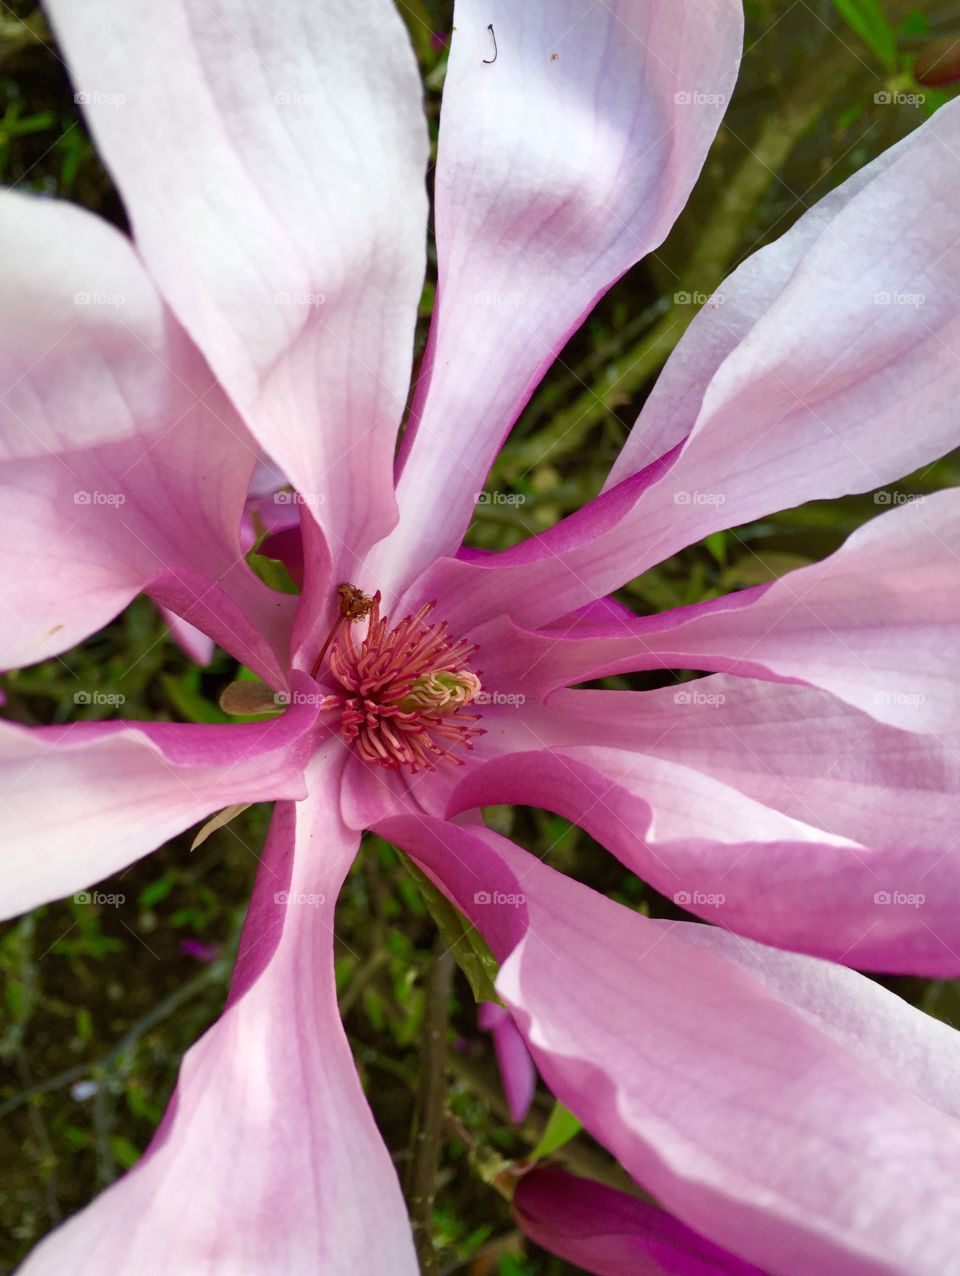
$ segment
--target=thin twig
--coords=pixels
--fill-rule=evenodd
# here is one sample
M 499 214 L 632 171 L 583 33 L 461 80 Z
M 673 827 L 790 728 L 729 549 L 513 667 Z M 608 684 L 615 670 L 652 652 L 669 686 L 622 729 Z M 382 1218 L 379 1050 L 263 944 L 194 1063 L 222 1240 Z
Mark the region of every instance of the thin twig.
M 443 1137 L 443 1124 L 446 1102 L 447 1039 L 450 999 L 455 962 L 453 954 L 439 936 L 428 979 L 426 1007 L 422 1036 L 421 1064 L 416 1112 L 413 1130 L 411 1162 L 407 1181 L 408 1199 L 415 1242 L 422 1273 L 432 1276 L 440 1271 L 432 1237 L 432 1218 L 437 1172 Z
M 90 1076 L 101 1076 L 111 1070 L 136 1043 L 138 1039 L 210 985 L 225 982 L 223 965 L 218 961 L 181 986 L 155 1006 L 132 1026 L 110 1050 L 98 1060 L 76 1065 L 44 1081 L 30 1086 L 0 1105 L 0 1120 L 35 1096 L 54 1091 L 79 1079 Z

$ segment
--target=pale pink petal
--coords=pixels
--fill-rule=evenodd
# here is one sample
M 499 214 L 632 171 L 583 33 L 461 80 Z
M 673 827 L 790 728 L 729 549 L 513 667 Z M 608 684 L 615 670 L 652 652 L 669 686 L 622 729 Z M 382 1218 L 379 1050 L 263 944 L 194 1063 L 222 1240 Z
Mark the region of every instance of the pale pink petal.
M 178 615 L 259 675 L 267 684 L 277 689 L 288 687 L 289 655 L 297 612 L 297 600 L 293 595 L 268 588 L 251 572 L 242 554 L 234 566 L 229 584 L 231 597 L 201 572 L 184 567 L 165 567 L 148 581 L 145 589 L 155 601 Z
M 960 1039 L 955 1032 L 854 972 L 807 957 L 763 949 L 733 935 L 698 943 L 699 929 L 652 921 L 573 882 L 488 830 L 414 818 L 389 822 L 391 835 L 415 856 L 483 932 L 503 964 L 496 988 L 520 1024 L 545 1083 L 666 1209 L 703 1236 L 763 1268 L 806 1276 L 878 1276 L 882 1271 L 937 1276 L 952 1266 L 960 1208 L 954 1184 L 960 1171 Z M 486 879 L 483 898 L 471 883 Z
M 788 232 L 744 260 L 707 301 L 666 362 L 604 485 L 607 490 L 657 460 L 685 438 L 695 423 L 711 380 L 725 360 L 741 344 L 777 301 L 806 255 L 853 198 L 885 171 L 917 140 L 908 138 L 883 152 L 802 214 Z
M 816 689 L 720 676 L 650 692 L 561 691 L 545 707 L 530 700 L 513 711 L 513 725 L 498 748 L 488 746 L 455 787 L 436 792 L 431 809 L 441 814 L 509 800 L 549 808 L 580 824 L 661 892 L 709 920 L 764 940 L 872 969 L 950 975 L 960 967 L 958 875 L 952 828 L 957 820 L 960 785 L 960 733 L 954 730 L 940 738 L 893 729 Z
M 395 438 L 408 390 L 415 320 L 425 261 L 427 139 L 417 69 L 404 26 L 390 0 L 281 0 L 267 9 L 252 0 L 210 0 L 157 5 L 151 0 L 93 0 L 80 11 L 70 0 L 53 0 L 50 9 L 101 153 L 122 192 L 141 254 L 165 296 L 206 357 L 260 443 L 323 521 L 334 553 L 348 559 L 389 529 L 395 516 L 391 479 Z
M 246 924 L 230 999 L 224 1015 L 185 1056 L 175 1096 L 148 1153 L 127 1175 L 40 1245 L 22 1269 L 25 1276 L 68 1272 L 80 1276 L 135 1272 L 148 1276 L 302 1276 L 415 1275 L 417 1269 L 409 1226 L 394 1168 L 367 1106 L 339 1017 L 333 970 L 334 906 L 359 842 L 336 818 L 336 785 L 342 750 L 311 768 L 309 801 L 277 808 Z
M 0 219 L 5 263 L 0 300 L 0 507 L 6 520 L 1 590 L 5 620 L 0 664 L 7 668 L 41 660 L 78 642 L 105 624 L 144 588 L 275 682 L 283 680 L 293 600 L 276 595 L 254 577 L 244 562 L 237 535 L 256 447 L 199 354 L 163 304 L 127 240 L 106 223 L 69 204 L 7 193 L 0 200 Z M 199 618 L 209 613 L 213 629 Z
M 455 553 L 500 443 L 549 365 L 598 299 L 626 269 L 661 243 L 686 201 L 722 117 L 737 73 L 742 37 L 742 7 L 733 0 L 678 4 L 669 0 L 621 0 L 599 5 L 586 0 L 458 1 L 443 100 L 435 188 L 439 285 L 430 343 L 413 410 L 417 433 L 407 435 L 398 491 L 402 522 L 371 568 L 381 588 L 397 588 L 438 555 Z
M 514 1215 L 520 1228 L 539 1245 L 596 1276 L 763 1276 L 759 1269 L 712 1244 L 654 1205 L 630 1195 L 568 1173 L 556 1167 L 538 1166 L 520 1180 L 513 1199 Z
M 481 1028 L 490 1032 L 493 1039 L 500 1074 L 511 1118 L 516 1123 L 522 1122 L 530 1108 L 536 1089 L 536 1071 L 523 1039 L 510 1014 L 504 1007 L 492 1002 L 482 1002 L 478 1007 L 478 1023 Z
M 169 636 L 194 663 L 205 666 L 209 664 L 215 647 L 212 639 L 165 607 L 160 607 L 160 614 L 169 631 Z
M 264 531 L 275 532 L 300 528 L 302 501 L 298 493 L 284 490 L 265 494 L 248 500 L 243 519 L 242 534 L 245 549 L 249 550 L 258 540 Z
M 233 804 L 304 796 L 303 769 L 313 747 L 316 706 L 308 703 L 311 684 L 300 678 L 296 684 L 305 695 L 277 718 L 250 724 L 211 725 L 103 722 L 31 729 L 4 723 L 0 732 L 0 808 L 4 824 L 2 915 L 14 915 L 88 886 L 121 869 L 211 813 Z
M 289 483 L 289 479 L 270 457 L 262 451 L 258 455 L 256 464 L 250 480 L 249 489 L 249 497 L 254 498 L 261 498 L 270 496 Z
M 472 769 L 450 796 L 449 812 L 502 803 L 526 804 L 555 812 L 578 824 L 634 872 L 682 908 L 724 928 L 767 942 L 839 961 L 863 969 L 953 977 L 960 973 L 960 857 L 947 836 L 929 850 L 911 836 L 864 845 L 787 815 L 739 791 L 734 780 L 725 782 L 682 762 L 637 751 L 571 744 L 567 747 L 512 754 Z M 892 787 L 873 794 L 887 808 L 895 807 L 901 794 Z M 864 757 L 859 765 L 865 773 L 871 759 Z M 598 713 L 597 735 L 604 725 Z M 805 808 L 815 807 L 808 794 Z
M 658 632 L 646 636 L 642 644 L 664 665 L 801 681 L 823 688 L 881 721 L 913 730 L 940 733 L 956 728 L 960 714 L 960 492 L 954 488 L 901 506 L 857 530 L 839 551 L 822 562 L 787 574 L 766 588 L 725 599 L 684 623 L 682 612 L 658 618 Z
M 502 961 L 522 941 L 528 925 L 528 909 L 516 874 L 506 862 L 497 847 L 485 840 L 485 830 L 478 831 L 475 817 L 460 817 L 456 824 L 415 810 L 411 802 L 406 811 L 393 814 L 378 821 L 373 830 L 406 851 L 482 933 L 498 961 Z
M 754 678 L 800 681 L 823 688 L 880 720 L 914 730 L 945 731 L 960 718 L 960 502 L 956 488 L 901 505 L 856 531 L 841 549 L 821 563 L 794 571 L 770 584 L 704 603 L 647 617 L 599 612 L 595 620 L 585 615 L 534 634 L 498 621 L 473 635 L 483 651 L 486 684 L 542 697 L 559 687 L 609 674 L 648 669 L 716 670 Z
M 851 840 L 889 850 L 910 846 L 941 854 L 953 844 L 948 832 L 956 822 L 960 789 L 960 731 L 956 728 L 938 737 L 891 728 L 817 689 L 716 675 L 690 684 L 647 692 L 565 691 L 551 697 L 550 708 L 525 713 L 537 746 L 599 746 L 662 758 L 702 773 L 794 819 Z
M 582 626 L 588 633 L 591 626 L 601 621 L 627 620 L 634 619 L 636 614 L 625 604 L 611 594 L 586 604 L 567 615 L 556 620 L 553 624 L 564 633 L 576 633 Z
M 704 308 L 677 349 L 682 365 L 658 400 L 649 438 L 629 464 L 642 465 L 661 448 L 673 449 L 549 531 L 494 558 L 468 564 L 444 561 L 418 589 L 427 597 L 450 593 L 462 600 L 454 619 L 462 630 L 504 611 L 526 624 L 543 624 L 579 608 L 709 533 L 802 503 L 880 487 L 947 452 L 957 441 L 954 403 L 960 390 L 960 363 L 952 351 L 960 337 L 960 103 L 951 103 L 854 180 L 853 192 L 829 197 L 826 214 L 815 209 L 812 235 L 803 218 L 789 234 L 801 249 L 763 249 L 719 288 L 725 303 Z M 729 297 L 734 333 L 725 319 Z M 762 279 L 768 262 L 773 281 Z

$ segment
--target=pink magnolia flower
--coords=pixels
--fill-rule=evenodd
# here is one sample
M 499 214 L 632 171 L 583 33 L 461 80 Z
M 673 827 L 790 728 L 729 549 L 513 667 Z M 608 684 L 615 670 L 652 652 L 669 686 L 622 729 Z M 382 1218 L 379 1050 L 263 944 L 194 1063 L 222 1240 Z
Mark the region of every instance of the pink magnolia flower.
M 226 1011 L 185 1057 L 170 1109 L 141 1163 L 37 1249 L 25 1272 L 414 1273 L 416 1263 L 396 1174 L 368 1110 L 338 1016 L 332 965 L 333 904 L 366 827 L 400 845 L 483 932 L 501 965 L 497 988 L 548 1086 L 673 1216 L 746 1262 L 781 1272 L 942 1273 L 953 1265 L 958 1212 L 960 1054 L 955 1033 L 846 967 L 952 975 L 960 971 L 960 883 L 952 834 L 957 786 L 955 641 L 960 505 L 954 491 L 890 509 L 824 562 L 716 602 L 640 619 L 607 597 L 624 582 L 704 535 L 804 501 L 877 488 L 957 444 L 960 114 L 948 106 L 737 269 L 678 345 L 598 500 L 546 533 L 495 557 L 456 552 L 499 443 L 562 344 L 613 280 L 665 238 L 699 171 L 736 75 L 742 20 L 735 0 L 658 0 L 459 1 L 446 82 L 435 184 L 439 290 L 429 346 L 396 465 L 425 253 L 427 136 L 416 68 L 402 24 L 388 0 L 211 0 L 201 5 L 53 0 L 49 6 L 100 149 L 126 201 L 134 240 L 72 206 L 10 194 L 3 198 L 2 402 L 6 596 L 3 667 L 44 659 L 93 633 L 142 591 L 227 649 L 291 702 L 282 716 L 234 727 L 105 723 L 2 732 L 6 912 L 15 913 L 99 881 L 216 809 L 278 798 Z M 512 800 L 569 814 L 636 872 L 718 926 L 655 922 L 592 892 L 481 825 L 476 807 Z M 259 449 L 287 476 L 303 503 L 301 596 L 273 594 L 246 569 L 239 529 Z M 692 685 L 633 695 L 570 689 L 605 672 L 663 666 L 713 672 Z

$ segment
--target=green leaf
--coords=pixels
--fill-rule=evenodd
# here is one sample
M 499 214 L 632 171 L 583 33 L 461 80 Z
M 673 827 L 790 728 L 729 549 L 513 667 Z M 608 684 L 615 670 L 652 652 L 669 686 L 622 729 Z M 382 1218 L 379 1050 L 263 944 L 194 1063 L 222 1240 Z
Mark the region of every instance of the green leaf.
M 148 909 L 165 899 L 172 889 L 174 884 L 173 874 L 167 873 L 145 887 L 138 896 L 138 903 L 141 908 Z
M 503 1255 L 499 1258 L 498 1265 L 498 1276 L 527 1276 L 532 1269 L 524 1262 L 522 1262 L 516 1257 L 508 1253 Z
M 48 111 L 20 118 L 20 104 L 15 102 L 9 106 L 0 122 L 0 136 L 5 141 L 10 138 L 21 136 L 44 131 L 53 127 L 57 121 L 55 113 Z
M 121 1168 L 128 1169 L 139 1160 L 141 1154 L 139 1149 L 127 1138 L 123 1136 L 110 1136 L 109 1144 L 114 1157 Z
M 834 5 L 842 20 L 868 45 L 888 71 L 896 68 L 897 57 L 896 36 L 886 17 L 878 0 L 833 0 Z
M 900 30 L 904 36 L 923 36 L 931 33 L 931 25 L 928 17 L 923 11 L 918 9 L 909 14 L 903 21 Z
M 23 989 L 21 984 L 13 982 L 8 982 L 5 987 L 5 996 L 7 1004 L 12 1020 L 17 1021 L 20 1017 L 24 1002 Z
M 230 720 L 228 716 L 195 688 L 188 677 L 163 674 L 161 680 L 167 697 L 180 716 L 190 722 L 204 724 L 223 724 Z
M 779 578 L 794 570 L 807 566 L 811 561 L 808 557 L 784 551 L 764 550 L 763 554 L 748 554 L 734 562 L 724 574 L 723 581 L 725 589 L 737 589 L 765 583 Z
M 725 566 L 726 562 L 726 549 L 727 533 L 724 531 L 718 531 L 707 536 L 704 540 L 704 545 L 714 558 L 721 568 Z
M 296 595 L 300 592 L 290 576 L 285 564 L 280 560 L 260 554 L 254 548 L 247 553 L 246 559 L 254 574 L 270 588 L 277 592 Z
M 842 130 L 850 129 L 865 113 L 865 105 L 861 102 L 856 102 L 839 111 L 837 118 L 837 127 Z
M 498 972 L 498 964 L 478 931 L 447 899 L 422 871 L 404 856 L 404 865 L 417 884 L 426 906 L 469 983 L 476 1001 L 488 1001 L 502 1004 L 494 986 L 494 981 Z
M 550 1155 L 572 1139 L 582 1129 L 582 1123 L 557 1099 L 541 1139 L 529 1156 L 530 1160 L 535 1161 Z
M 148 1121 L 153 1125 L 158 1125 L 163 1118 L 163 1109 L 151 1102 L 147 1093 L 134 1085 L 125 1090 L 126 1104 L 132 1114 L 140 1119 Z

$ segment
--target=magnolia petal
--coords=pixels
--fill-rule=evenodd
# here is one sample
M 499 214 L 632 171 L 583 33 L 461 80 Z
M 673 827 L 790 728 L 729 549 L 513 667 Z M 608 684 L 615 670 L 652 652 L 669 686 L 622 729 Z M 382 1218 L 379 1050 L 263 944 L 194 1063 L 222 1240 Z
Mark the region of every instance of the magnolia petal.
M 339 1016 L 333 970 L 334 905 L 359 841 L 335 816 L 340 749 L 311 765 L 309 801 L 281 805 L 275 813 L 246 924 L 230 999 L 222 1017 L 184 1057 L 174 1098 L 149 1150 L 135 1168 L 43 1242 L 21 1270 L 27 1276 L 68 1271 L 79 1276 L 100 1276 L 105 1272 L 228 1274 L 232 1276 L 355 1276 L 386 1272 L 415 1276 L 417 1269 L 410 1230 L 395 1172 L 364 1097 Z
M 712 1244 L 654 1205 L 601 1184 L 572 1175 L 556 1167 L 538 1167 L 520 1179 L 513 1201 L 514 1215 L 520 1228 L 537 1244 L 596 1276 L 722 1276 L 763 1276 L 759 1269 Z
M 945 831 L 956 824 L 960 789 L 960 729 L 938 737 L 891 728 L 814 688 L 715 675 L 692 684 L 646 692 L 565 691 L 552 696 L 549 708 L 526 714 L 536 733 L 531 738 L 539 747 L 600 746 L 661 758 L 720 780 L 724 785 L 798 821 L 861 844 L 889 850 L 911 846 L 942 856 L 951 843 Z M 899 882 L 879 881 L 880 890 L 900 886 Z
M 596 6 L 588 0 L 458 1 L 443 99 L 435 189 L 439 285 L 430 340 L 413 408 L 414 431 L 406 434 L 398 489 L 401 523 L 370 566 L 381 588 L 399 588 L 436 556 L 456 552 L 501 440 L 567 339 L 617 277 L 662 242 L 686 201 L 722 117 L 736 77 L 742 40 L 742 7 L 733 0 L 681 5 L 667 0 L 620 0 Z
M 212 658 L 215 645 L 210 637 L 162 605 L 159 609 L 163 621 L 168 627 L 170 637 L 193 662 L 204 666 L 208 665 Z
M 297 613 L 297 599 L 290 594 L 278 592 L 261 582 L 241 558 L 236 561 L 229 597 L 220 586 L 198 571 L 185 567 L 166 567 L 156 572 L 145 584 L 144 591 L 160 605 L 180 616 L 184 622 L 203 633 L 253 671 L 272 687 L 287 688 L 289 681 L 291 635 Z
M 99 148 L 124 197 L 140 252 L 170 304 L 203 352 L 259 442 L 324 524 L 334 553 L 348 559 L 389 529 L 395 517 L 392 472 L 395 436 L 406 399 L 425 256 L 427 139 L 417 68 L 403 24 L 389 0 L 283 0 L 267 9 L 251 0 L 214 0 L 158 6 L 150 0 L 92 0 L 81 12 L 68 0 L 52 0 L 50 10 Z M 170 67 L 177 67 L 175 91 L 171 90 Z
M 642 643 L 661 665 L 722 671 L 748 676 L 801 681 L 826 690 L 881 721 L 913 730 L 948 734 L 960 722 L 960 679 L 957 672 L 960 655 L 960 492 L 952 489 L 901 506 L 857 529 L 840 550 L 822 562 L 791 572 L 767 586 L 720 601 L 685 620 L 682 612 L 658 618 L 657 632 L 646 636 Z
M 316 707 L 300 700 L 281 716 L 263 723 L 222 725 L 104 722 L 31 729 L 4 723 L 0 732 L 0 801 L 5 827 L 2 915 L 11 916 L 89 886 L 130 864 L 207 815 L 233 804 L 304 796 L 303 768 L 312 746 Z
M 536 1071 L 522 1036 L 505 1008 L 493 1002 L 483 1002 L 478 1007 L 478 1025 L 492 1036 L 502 1083 L 511 1119 L 517 1124 L 523 1121 L 532 1103 L 536 1088 Z
M 272 497 L 289 484 L 289 480 L 280 468 L 265 452 L 260 451 L 249 485 L 249 495 L 251 499 L 258 499 Z M 283 501 L 278 504 L 294 504 L 290 501 Z
M 485 684 L 541 698 L 559 687 L 609 674 L 648 669 L 716 670 L 750 678 L 801 681 L 826 690 L 883 722 L 915 730 L 948 731 L 960 720 L 960 681 L 958 674 L 960 602 L 960 492 L 951 489 L 901 506 L 857 530 L 840 550 L 822 562 L 791 572 L 772 583 L 709 602 L 646 617 L 600 614 L 596 621 L 579 615 L 569 624 L 534 633 L 497 620 L 471 635 L 484 653 Z
M 37 661 L 68 648 L 104 625 L 142 589 L 151 589 L 182 616 L 200 604 L 233 617 L 213 635 L 238 656 L 279 680 L 293 611 L 289 601 L 280 608 L 246 567 L 237 538 L 246 490 L 255 457 L 255 446 L 200 356 L 163 304 L 126 239 L 105 222 L 71 205 L 7 192 L 0 196 L 0 232 L 5 262 L 0 289 L 0 503 L 6 523 L 2 580 L 5 621 L 0 664 L 8 668 Z
M 960 365 L 952 352 L 960 337 L 960 203 L 955 198 L 960 160 L 960 103 L 950 103 L 890 152 L 854 178 L 853 193 L 829 197 L 826 214 L 813 210 L 813 236 L 805 216 L 789 233 L 801 250 L 794 262 L 785 248 L 762 249 L 722 285 L 725 303 L 701 312 L 677 348 L 684 362 L 656 410 L 669 416 L 652 431 L 657 445 L 630 463 L 641 464 L 660 447 L 672 449 L 548 531 L 498 556 L 468 563 L 443 560 L 417 588 L 426 598 L 449 594 L 461 600 L 449 623 L 462 632 L 502 612 L 527 625 L 541 625 L 581 607 L 706 535 L 801 503 L 880 487 L 942 455 L 956 444 L 955 402 L 960 391 Z M 676 388 L 689 377 L 697 388 L 687 397 Z M 768 262 L 775 286 L 762 282 Z
M 681 337 L 656 382 L 609 475 L 604 490 L 608 490 L 648 466 L 684 440 L 694 426 L 708 388 L 717 370 L 773 307 L 799 265 L 853 198 L 895 162 L 904 149 L 914 144 L 908 137 L 885 151 L 804 212 L 787 232 L 743 261 L 723 283 L 693 320 L 694 335 Z
M 892 846 L 864 846 L 792 818 L 689 766 L 655 756 L 593 745 L 512 754 L 473 770 L 452 793 L 449 813 L 485 805 L 520 802 L 555 812 L 578 824 L 632 870 L 684 909 L 726 929 L 767 942 L 843 962 L 862 969 L 952 977 L 960 973 L 960 890 L 957 855 L 944 846 L 927 851 L 908 838 Z
M 723 931 L 652 921 L 574 882 L 488 830 L 411 817 L 391 822 L 391 836 L 411 852 L 485 934 L 503 964 L 496 987 L 524 1033 L 540 1072 L 552 1091 L 668 1211 L 708 1239 L 764 1269 L 814 1276 L 825 1272 L 870 1276 L 889 1271 L 935 1276 L 952 1266 L 960 1208 L 954 1185 L 960 1168 L 960 1036 L 857 973 L 811 958 L 760 947 Z M 471 883 L 486 879 L 481 899 Z

